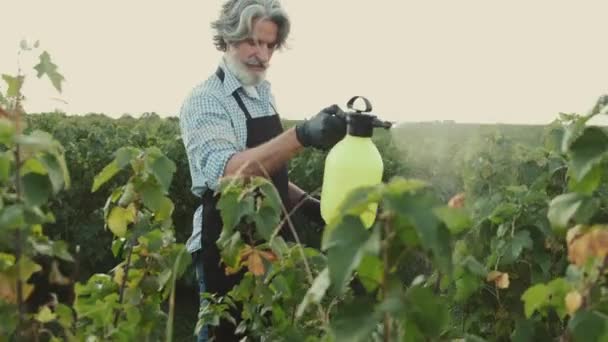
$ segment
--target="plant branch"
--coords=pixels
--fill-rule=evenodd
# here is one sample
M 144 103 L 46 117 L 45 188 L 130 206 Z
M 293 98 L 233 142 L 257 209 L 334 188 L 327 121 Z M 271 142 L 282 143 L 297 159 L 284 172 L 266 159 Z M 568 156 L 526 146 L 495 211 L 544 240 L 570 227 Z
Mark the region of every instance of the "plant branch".
M 19 327 L 21 327 L 24 321 L 24 314 L 23 284 L 21 278 L 21 268 L 20 268 L 22 252 L 22 236 L 21 227 L 18 227 L 16 231 L 16 239 L 17 241 L 15 249 L 15 256 L 16 262 L 15 267 L 17 282 L 16 287 L 19 318 Z M 21 165 L 21 149 L 19 144 L 17 142 L 14 153 L 16 167 L 15 168 L 15 186 L 17 203 L 22 203 L 21 175 L 20 171 Z M 17 135 L 20 133 L 20 122 L 21 118 L 20 111 L 20 94 L 18 94 L 15 102 L 15 106 L 12 110 L 12 116 L 14 119 Z
M 384 238 L 381 245 L 382 246 L 383 270 L 381 283 L 382 295 L 382 299 L 385 300 L 387 295 L 388 289 L 388 274 L 390 270 L 388 250 L 391 232 L 390 221 L 386 220 L 384 226 Z M 388 312 L 385 312 L 383 321 L 384 325 L 384 342 L 390 341 L 390 326 L 391 328 L 390 316 Z
M 129 242 L 128 249 L 128 254 L 126 263 L 124 271 L 124 275 L 122 281 L 119 294 L 119 300 L 118 305 L 122 305 L 127 280 L 133 251 L 133 244 Z M 120 314 L 120 309 L 115 313 L 114 322 L 114 326 L 116 326 L 117 325 Z

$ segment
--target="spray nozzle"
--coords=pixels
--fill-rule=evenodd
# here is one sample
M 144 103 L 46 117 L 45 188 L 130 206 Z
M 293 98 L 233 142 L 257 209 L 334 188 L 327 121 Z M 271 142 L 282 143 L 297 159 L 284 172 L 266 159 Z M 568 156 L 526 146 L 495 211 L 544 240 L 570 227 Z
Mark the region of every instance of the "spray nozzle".
M 373 122 L 372 122 L 374 127 L 379 128 L 390 129 L 393 125 L 395 123 L 388 121 L 384 121 L 377 119 L 379 118 L 374 118 Z
M 380 128 L 389 129 L 393 126 L 394 122 L 380 120 L 377 116 L 370 113 L 372 110 L 372 104 L 368 99 L 362 96 L 354 96 L 347 102 L 347 106 L 351 111 L 350 113 L 346 113 L 347 121 L 352 128 L 353 131 L 361 132 L 362 131 L 366 132 L 365 135 L 372 134 L 367 132 L 373 131 L 373 128 Z M 355 109 L 354 104 L 357 99 L 362 99 L 366 107 L 363 109 Z
M 347 106 L 351 111 L 344 114 L 347 124 L 347 133 L 354 136 L 367 137 L 371 137 L 373 134 L 374 128 L 380 128 L 389 129 L 393 126 L 392 122 L 380 120 L 376 115 L 371 114 L 372 106 L 369 100 L 361 96 L 355 96 L 348 101 Z M 365 109 L 355 109 L 354 104 L 357 99 L 362 99 L 365 104 Z

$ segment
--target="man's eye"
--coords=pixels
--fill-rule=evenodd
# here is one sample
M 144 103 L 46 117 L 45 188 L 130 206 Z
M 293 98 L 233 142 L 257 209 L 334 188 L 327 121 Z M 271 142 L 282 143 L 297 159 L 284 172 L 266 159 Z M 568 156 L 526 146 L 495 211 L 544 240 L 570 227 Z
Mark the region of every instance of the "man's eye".
M 254 46 L 256 45 L 255 41 L 253 39 L 249 38 L 250 39 L 246 39 L 246 41 L 249 45 Z
M 273 44 L 268 44 L 268 48 L 272 50 L 274 50 L 276 46 L 276 43 L 271 43 Z

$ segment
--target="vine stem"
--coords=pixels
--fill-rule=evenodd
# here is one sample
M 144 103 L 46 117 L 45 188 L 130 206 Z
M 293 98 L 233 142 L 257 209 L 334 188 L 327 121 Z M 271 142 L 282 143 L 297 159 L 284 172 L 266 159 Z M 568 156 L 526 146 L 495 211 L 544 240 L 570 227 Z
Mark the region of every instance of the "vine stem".
M 18 321 L 21 328 L 24 321 L 24 313 L 23 284 L 21 278 L 21 270 L 22 244 L 22 235 L 21 228 L 16 229 L 16 235 L 15 260 L 16 258 L 15 268 L 17 281 L 16 286 L 19 318 Z M 15 186 L 17 203 L 22 203 L 21 174 L 20 176 L 21 160 L 21 151 L 20 144 L 17 143 L 14 151 L 16 170 L 16 175 Z M 21 94 L 19 93 L 16 97 L 13 109 L 8 108 L 14 119 L 16 133 L 21 135 L 21 106 L 20 102 Z M 21 77 L 21 68 L 19 60 L 21 51 L 19 51 L 17 60 L 18 64 L 18 78 Z M 18 328 L 18 333 L 19 335 L 20 328 Z
M 124 293 L 125 291 L 128 274 L 130 267 L 133 250 L 133 242 L 128 240 L 128 254 L 123 277 L 119 293 L 119 300 L 117 304 L 122 305 L 124 297 Z M 116 326 L 118 322 L 120 315 L 120 309 L 115 313 L 114 322 L 114 326 Z M 137 215 L 139 211 L 138 205 L 135 203 L 135 219 L 133 223 L 137 225 L 138 218 L 137 220 Z
M 391 231 L 391 229 L 389 221 L 386 221 L 384 225 L 384 238 L 382 242 L 382 252 L 383 264 L 382 285 L 381 283 L 382 291 L 382 295 L 384 301 L 387 295 L 388 289 L 388 274 L 390 269 L 389 264 L 389 257 L 388 252 L 389 238 Z M 390 342 L 390 326 L 391 328 L 390 316 L 388 312 L 385 312 L 383 321 L 384 327 L 384 342 Z
M 131 243 L 129 243 L 128 250 L 128 254 L 124 272 L 124 274 L 121 285 L 119 295 L 119 299 L 118 304 L 122 306 L 127 279 L 130 266 L 133 249 L 133 247 Z M 114 326 L 116 326 L 118 322 L 120 314 L 120 310 L 119 310 L 115 313 L 114 322 Z

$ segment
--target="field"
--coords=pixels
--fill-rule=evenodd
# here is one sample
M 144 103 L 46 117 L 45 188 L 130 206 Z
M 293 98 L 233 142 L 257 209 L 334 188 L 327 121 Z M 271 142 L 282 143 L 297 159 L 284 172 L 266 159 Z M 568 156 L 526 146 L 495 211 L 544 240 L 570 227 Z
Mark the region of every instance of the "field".
M 607 113 L 608 96 L 601 97 L 589 115 L 562 114 L 549 126 L 469 125 L 450 123 L 411 123 L 377 133 L 374 138 L 385 164 L 384 183 L 352 192 L 342 208 L 341 218 L 318 230 L 303 217 L 294 217 L 288 238 L 276 235 L 282 212 L 274 186 L 262 177 L 246 182 L 231 180 L 222 181 L 220 204 L 225 225 L 217 243 L 227 272 L 246 270 L 245 278 L 225 297 L 206 296 L 209 304 L 198 318 L 196 280 L 184 244 L 191 231 L 192 214 L 199 202 L 190 192 L 190 175 L 176 117 L 162 118 L 153 113 L 111 119 L 102 114 L 68 115 L 61 113 L 24 114 L 21 109 L 20 77 L 3 76 L 9 87 L 0 99 L 0 304 L 0 340 L 37 341 L 72 341 L 191 340 L 196 324 L 214 324 L 232 314 L 230 309 L 236 302 L 243 318 L 237 330 L 257 340 L 282 341 L 605 341 L 608 337 L 606 262 L 608 251 L 606 164 L 608 153 L 608 135 L 603 127 L 588 125 L 589 118 Z M 308 149 L 292 160 L 289 167 L 291 180 L 313 194 L 318 192 L 322 183 L 324 153 Z M 371 203 L 381 204 L 375 225 L 366 230 L 358 215 Z M 37 70 L 47 74 L 56 87 L 60 80 L 47 55 Z

